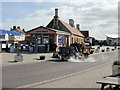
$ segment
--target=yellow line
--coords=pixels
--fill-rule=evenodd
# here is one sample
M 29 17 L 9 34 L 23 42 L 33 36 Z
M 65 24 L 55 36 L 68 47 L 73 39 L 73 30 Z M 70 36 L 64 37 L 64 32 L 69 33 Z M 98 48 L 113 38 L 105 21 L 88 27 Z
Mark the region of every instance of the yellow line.
M 92 68 L 91 68 L 81 71 L 74 73 L 63 76 L 58 77 L 50 79 L 43 81 L 30 84 L 19 86 L 15 88 L 26 88 L 34 86 L 39 85 L 53 81 L 61 79 L 72 76 L 77 75 L 84 72 L 95 69 L 96 68 L 109 64 L 111 63 L 106 63 Z

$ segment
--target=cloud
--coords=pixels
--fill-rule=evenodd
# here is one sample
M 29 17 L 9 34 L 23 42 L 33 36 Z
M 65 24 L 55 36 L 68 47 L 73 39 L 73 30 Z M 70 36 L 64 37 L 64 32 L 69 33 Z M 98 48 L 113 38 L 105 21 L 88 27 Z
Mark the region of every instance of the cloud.
M 1 0 L 2 2 L 44 2 L 45 0 Z M 46 1 L 47 1 L 47 0 Z
M 117 6 L 118 5 L 117 2 L 119 0 L 78 0 L 72 1 L 74 0 L 69 0 L 69 2 L 65 0 L 60 1 L 62 2 L 66 2 L 62 5 L 57 7 L 59 9 L 59 18 L 64 21 L 67 22 L 68 22 L 68 19 L 73 18 L 75 22 L 75 24 L 79 23 L 81 27 L 81 30 L 88 30 L 90 31 L 90 35 L 93 36 L 98 39 L 105 39 L 105 35 L 103 34 L 110 33 L 117 33 L 118 31 L 118 23 L 117 25 L 118 20 L 117 15 L 118 15 Z M 9 28 L 14 25 L 18 25 L 28 30 L 29 30 L 35 27 L 42 25 L 47 25 L 52 19 L 54 15 L 54 9 L 56 8 L 54 5 L 52 8 L 48 9 L 40 9 L 26 15 L 27 16 L 21 19 L 8 19 L 3 22 L 3 27 L 5 28 Z M 56 0 L 51 0 L 57 2 Z M 35 0 L 36 2 L 38 1 L 36 0 Z
M 45 25 L 45 24 L 49 22 L 47 21 L 49 21 L 53 18 L 49 16 L 49 14 L 53 14 L 48 10 L 38 10 L 33 13 L 29 14 L 24 18 L 22 19 L 8 19 L 4 21 L 6 22 L 3 22 L 3 27 L 9 28 L 15 25 L 18 26 L 24 27 L 25 29 L 29 30 L 36 27 L 41 25 Z

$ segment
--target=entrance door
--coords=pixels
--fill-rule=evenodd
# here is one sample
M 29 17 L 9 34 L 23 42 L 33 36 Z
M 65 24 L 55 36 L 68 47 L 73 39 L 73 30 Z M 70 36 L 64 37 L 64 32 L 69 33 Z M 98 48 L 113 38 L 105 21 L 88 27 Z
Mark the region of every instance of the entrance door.
M 55 42 L 55 36 L 56 35 L 52 34 L 50 35 L 49 36 L 49 50 L 52 51 L 53 51 L 53 45 Z

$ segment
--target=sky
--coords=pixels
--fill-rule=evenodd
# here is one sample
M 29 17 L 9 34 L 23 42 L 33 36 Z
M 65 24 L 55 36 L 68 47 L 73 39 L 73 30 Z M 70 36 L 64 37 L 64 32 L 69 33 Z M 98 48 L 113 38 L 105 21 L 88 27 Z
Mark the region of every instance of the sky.
M 57 8 L 59 9 L 59 19 L 69 23 L 69 19 L 73 19 L 75 23 L 75 25 L 76 27 L 76 24 L 80 24 L 80 27 L 81 31 L 88 30 L 89 30 L 90 35 L 91 37 L 95 37 L 95 39 L 102 40 L 106 39 L 105 33 L 106 34 L 118 34 L 118 4 L 119 0 L 2 0 L 2 2 L 0 4 L 1 7 L 0 8 L 1 15 L 0 20 L 0 27 L 1 29 L 10 30 L 11 27 L 14 26 L 19 26 L 27 31 L 39 26 L 45 26 L 53 19 L 54 15 L 54 9 Z

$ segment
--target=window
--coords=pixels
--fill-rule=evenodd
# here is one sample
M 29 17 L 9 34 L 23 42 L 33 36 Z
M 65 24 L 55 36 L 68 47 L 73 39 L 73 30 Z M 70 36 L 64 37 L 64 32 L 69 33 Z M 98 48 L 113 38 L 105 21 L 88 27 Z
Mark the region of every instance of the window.
M 48 37 L 44 37 L 43 40 L 43 44 L 48 44 L 49 42 L 49 41 Z

